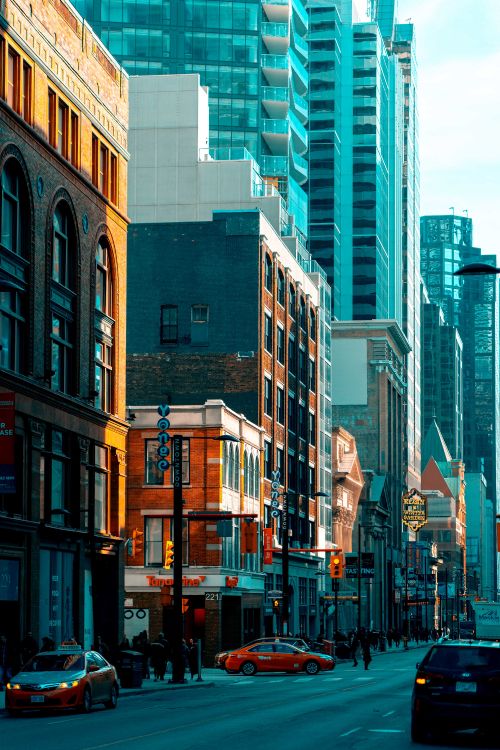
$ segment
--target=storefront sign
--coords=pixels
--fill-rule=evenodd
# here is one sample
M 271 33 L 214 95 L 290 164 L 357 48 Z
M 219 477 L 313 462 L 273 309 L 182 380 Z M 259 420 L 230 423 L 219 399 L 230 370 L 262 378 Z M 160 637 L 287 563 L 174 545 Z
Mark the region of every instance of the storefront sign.
M 263 528 L 263 564 L 265 565 L 272 564 L 273 556 L 272 549 L 273 539 L 272 541 L 273 532 L 273 528 Z
M 146 578 L 148 586 L 155 587 L 169 587 L 174 585 L 174 581 L 173 577 L 169 578 L 160 577 L 149 575 L 147 575 Z M 198 587 L 205 580 L 205 576 L 192 577 L 194 578 L 186 577 L 182 577 L 182 583 L 183 587 Z
M 12 392 L 0 393 L 0 493 L 11 494 L 15 494 L 16 490 L 15 475 L 15 394 Z
M 279 516 L 279 503 L 278 496 L 279 498 L 280 476 L 280 472 L 281 471 L 277 470 L 272 471 L 271 496 L 271 515 L 274 519 Z
M 409 527 L 412 531 L 416 532 L 427 523 L 427 498 L 419 494 L 416 489 L 413 489 L 403 495 L 402 500 L 403 505 L 402 512 L 402 522 Z
M 375 576 L 374 559 L 374 553 L 362 553 L 361 558 L 361 566 L 358 570 L 358 556 L 355 554 L 345 554 L 345 562 L 344 569 L 346 578 L 358 578 L 359 573 L 362 578 L 371 578 Z

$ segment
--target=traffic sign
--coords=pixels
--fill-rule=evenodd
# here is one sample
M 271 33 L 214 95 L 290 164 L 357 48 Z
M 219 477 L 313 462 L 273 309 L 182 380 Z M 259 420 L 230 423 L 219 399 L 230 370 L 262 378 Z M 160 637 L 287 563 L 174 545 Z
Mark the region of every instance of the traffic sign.
M 283 592 L 280 590 L 270 590 L 268 593 L 268 598 L 274 598 L 279 597 L 283 595 Z

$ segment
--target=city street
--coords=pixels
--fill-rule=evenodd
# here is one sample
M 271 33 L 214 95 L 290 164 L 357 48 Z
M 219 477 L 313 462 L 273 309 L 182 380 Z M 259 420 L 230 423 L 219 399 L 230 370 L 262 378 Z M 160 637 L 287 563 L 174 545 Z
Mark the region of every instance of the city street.
M 411 691 L 416 662 L 425 652 L 425 647 L 376 655 L 367 672 L 361 663 L 355 669 L 350 662 L 340 663 L 333 672 L 316 676 L 263 674 L 248 678 L 208 670 L 205 679 L 216 684 L 205 689 L 168 690 L 122 698 L 115 712 L 96 707 L 89 716 L 71 714 L 43 715 L 34 714 L 18 719 L 11 719 L 5 714 L 0 715 L 0 726 L 5 746 L 49 748 L 53 750 L 103 750 L 110 747 L 119 750 L 162 750 L 167 746 L 180 750 L 227 747 L 243 750 L 286 748 L 290 750 L 304 750 L 321 746 L 344 750 L 376 750 L 383 742 L 384 750 L 399 750 L 412 746 L 409 735 Z M 464 735 L 435 744 L 440 747 L 493 747 L 469 735 Z

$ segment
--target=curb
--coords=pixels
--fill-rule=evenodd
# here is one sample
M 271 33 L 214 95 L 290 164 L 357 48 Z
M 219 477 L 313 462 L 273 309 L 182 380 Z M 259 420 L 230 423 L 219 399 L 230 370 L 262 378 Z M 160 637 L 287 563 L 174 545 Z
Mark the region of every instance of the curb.
M 211 681 L 202 681 L 194 683 L 188 681 L 184 684 L 167 684 L 159 688 L 152 688 L 147 687 L 143 688 L 120 688 L 119 699 L 136 695 L 159 693 L 162 694 L 166 691 L 177 690 L 183 690 L 197 688 L 206 688 L 215 687 L 215 682 Z

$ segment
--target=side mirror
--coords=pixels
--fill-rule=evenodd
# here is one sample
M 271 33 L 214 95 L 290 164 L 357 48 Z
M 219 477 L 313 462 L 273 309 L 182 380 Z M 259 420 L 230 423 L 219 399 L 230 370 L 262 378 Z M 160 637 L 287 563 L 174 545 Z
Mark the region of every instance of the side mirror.
M 87 672 L 90 673 L 94 672 L 99 671 L 100 667 L 98 665 L 94 664 L 90 664 L 87 668 Z

